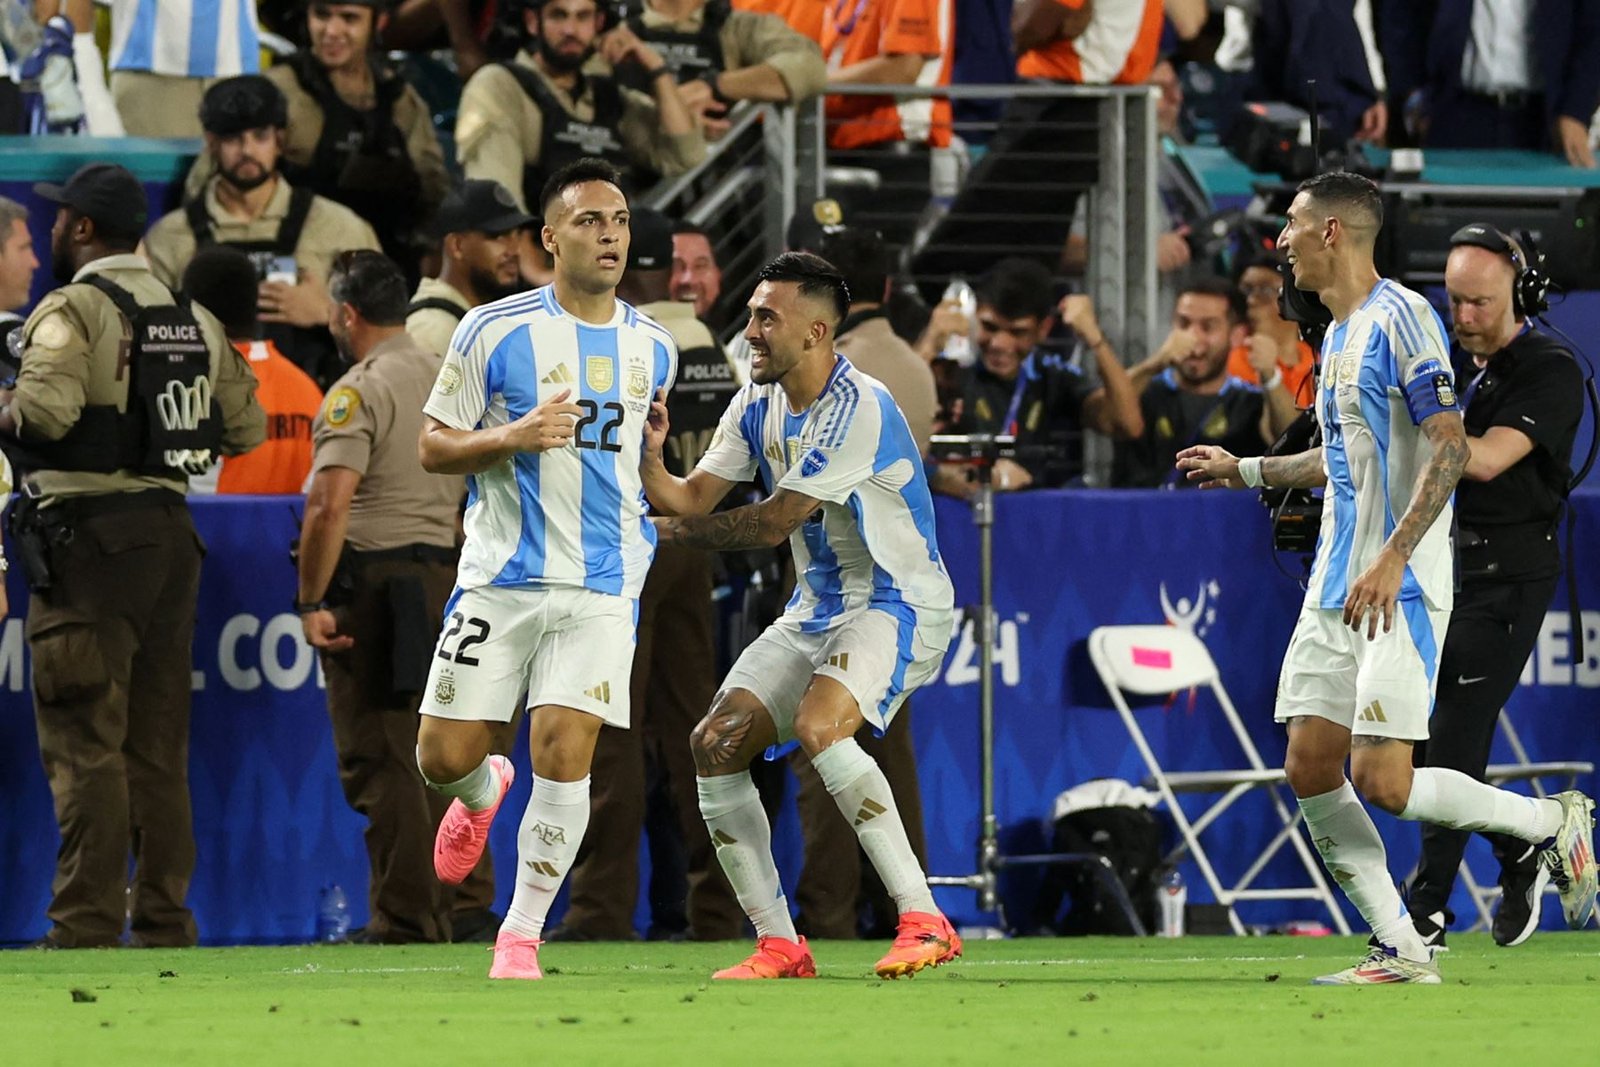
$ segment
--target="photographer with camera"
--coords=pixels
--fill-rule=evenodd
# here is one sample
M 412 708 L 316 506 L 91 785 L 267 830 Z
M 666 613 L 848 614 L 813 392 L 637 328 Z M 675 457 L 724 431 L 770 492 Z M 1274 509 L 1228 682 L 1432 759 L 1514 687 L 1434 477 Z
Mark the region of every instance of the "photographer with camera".
M 1456 492 L 1460 586 L 1444 643 L 1429 740 L 1415 748 L 1416 765 L 1451 768 L 1481 780 L 1485 772 L 1500 711 L 1517 686 L 1559 582 L 1563 564 L 1555 534 L 1571 479 L 1570 460 L 1583 409 L 1584 375 L 1570 349 L 1527 321 L 1544 310 L 1548 280 L 1539 255 L 1525 232 L 1520 240 L 1478 222 L 1454 233 L 1444 275 L 1455 333 L 1455 361 L 1471 454 Z M 1426 943 L 1442 946 L 1452 916 L 1447 907 L 1470 832 L 1424 823 L 1421 860 L 1409 893 L 1412 919 Z M 1497 945 L 1518 945 L 1537 929 L 1548 870 L 1539 863 L 1535 847 L 1515 838 L 1486 833 L 1501 864 L 1502 898 L 1491 929 Z

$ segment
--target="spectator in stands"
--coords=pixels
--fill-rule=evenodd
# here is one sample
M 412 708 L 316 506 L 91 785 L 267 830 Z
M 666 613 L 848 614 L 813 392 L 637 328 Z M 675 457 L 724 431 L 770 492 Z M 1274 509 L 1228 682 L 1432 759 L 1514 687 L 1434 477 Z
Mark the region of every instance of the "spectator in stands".
M 1052 275 L 1035 261 L 1014 256 L 997 263 L 976 286 L 979 361 L 967 375 L 952 433 L 1014 434 L 1023 453 L 1014 460 L 1001 458 L 993 470 L 994 486 L 1002 491 L 1059 486 L 1082 473 L 1081 430 L 1090 428 L 1117 439 L 1137 438 L 1143 429 L 1136 388 L 1100 329 L 1088 296 L 1069 297 L 1066 322 L 1093 356 L 1101 383 L 1098 387 L 1060 354 L 1042 348 L 1054 305 Z M 963 466 L 942 465 L 933 483 L 935 490 L 966 498 L 974 489 Z
M 1261 0 L 1252 32 L 1253 68 L 1245 89 L 1246 99 L 1284 101 L 1307 109 L 1310 103 L 1308 81 L 1313 79 L 1326 142 L 1332 148 L 1352 139 L 1383 144 L 1389 125 L 1384 64 L 1378 50 L 1373 21 L 1373 6 L 1383 0 L 1358 0 L 1354 3 L 1305 3 L 1294 0 Z
M 1143 433 L 1117 447 L 1113 483 L 1121 487 L 1176 488 L 1192 485 L 1175 466 L 1177 452 L 1197 444 L 1219 444 L 1235 455 L 1260 456 L 1281 430 L 1274 428 L 1260 388 L 1229 375 L 1227 365 L 1230 349 L 1244 340 L 1246 311 L 1242 294 L 1223 278 L 1204 278 L 1188 284 L 1178 298 L 1171 332 L 1157 352 L 1128 372 L 1138 389 Z
M 835 95 L 827 97 L 825 117 L 830 163 L 868 167 L 881 177 L 881 186 L 851 213 L 856 225 L 878 229 L 895 245 L 908 245 L 931 186 L 932 151 L 948 151 L 952 143 L 951 110 L 948 98 L 898 98 L 886 96 Z M 821 45 L 832 84 L 948 85 L 954 56 L 954 0 L 867 0 L 855 6 L 827 4 Z
M 157 278 L 175 289 L 196 249 L 212 244 L 228 245 L 250 255 L 262 282 L 259 292 L 259 317 L 281 352 L 325 388 L 343 369 L 327 327 L 330 305 L 325 284 L 333 259 L 340 251 L 381 247 L 370 225 L 344 206 L 289 183 L 279 172 L 288 108 L 283 94 L 265 76 L 249 75 L 220 82 L 207 91 L 200 108 L 206 146 L 217 173 L 205 182 L 202 192 L 158 221 L 145 237 L 143 247 Z
M 244 355 L 257 382 L 256 399 L 266 413 L 266 441 L 246 454 L 224 457 L 207 479 L 191 479 L 191 491 L 246 494 L 301 494 L 305 489 L 312 463 L 312 423 L 322 405 L 323 393 L 309 376 L 283 356 L 270 340 L 260 339 L 257 312 L 258 285 L 255 268 L 246 255 L 233 248 L 214 246 L 198 251 L 183 274 L 182 293 L 212 312 L 222 325 L 229 341 Z
M 808 39 L 821 44 L 827 4 L 814 0 L 732 0 L 732 6 L 736 9 L 757 13 L 773 15 L 781 19 L 795 31 Z
M 732 9 L 729 0 L 645 0 L 625 23 L 639 38 L 657 48 L 677 79 L 681 98 L 699 118 L 706 136 L 713 139 L 727 131 L 727 110 L 740 100 L 793 103 L 818 95 L 828 78 L 817 43 L 797 33 L 777 17 Z
M 1391 4 L 1382 47 L 1391 79 L 1391 99 L 1403 110 L 1407 132 L 1425 147 L 1552 149 L 1574 166 L 1593 168 L 1596 164 L 1588 139 L 1588 125 L 1600 99 L 1600 5 L 1591 0 L 1549 0 L 1535 5 L 1534 0 L 1416 0 Z
M 797 928 L 809 939 L 879 937 L 894 929 L 898 914 L 870 863 L 862 863 L 860 843 L 850 824 L 838 817 L 838 806 L 803 752 L 795 751 L 787 759 L 798 782 L 797 804 L 803 836 L 804 858 L 795 896 Z M 909 345 L 892 332 L 884 308 L 890 285 L 892 253 L 880 234 L 858 228 L 839 228 L 821 240 L 822 255 L 841 269 L 852 296 L 849 312 L 837 328 L 835 348 L 858 368 L 883 383 L 905 417 L 918 451 L 926 455 L 937 400 L 931 369 Z M 882 769 L 903 820 L 913 853 L 926 866 L 926 842 L 908 702 L 881 738 L 867 730 L 855 738 L 861 747 Z M 863 934 L 860 923 L 863 902 L 873 927 Z
M 649 894 L 652 937 L 689 935 L 700 941 L 742 937 L 744 915 L 722 871 L 700 812 L 692 750 L 683 743 L 716 693 L 712 556 L 695 550 L 665 544 L 657 549 L 638 603 L 638 636 L 631 681 L 633 717 L 630 729 L 602 728 L 596 744 L 591 771 L 589 828 L 571 874 L 570 909 L 550 940 L 630 940 L 637 897 L 640 826 L 648 833 L 651 867 Z M 687 302 L 672 299 L 673 223 L 647 207 L 633 209 L 628 264 L 617 295 L 669 330 L 679 350 L 678 371 L 669 397 L 670 427 L 662 455 L 668 470 L 681 475 L 695 468 L 738 385 L 724 350 Z
M 438 277 L 422 279 L 409 306 L 405 325 L 409 335 L 425 349 L 443 357 L 458 323 L 469 309 L 523 290 L 518 257 L 518 232 L 536 221 L 518 207 L 511 190 L 493 181 L 469 179 L 445 198 L 436 216 L 434 228 L 439 237 L 439 256 L 442 266 Z
M 706 321 L 711 319 L 721 294 L 721 270 L 709 232 L 691 223 L 679 222 L 674 228 L 671 285 L 671 299 L 693 303 L 695 316 Z
M 1098 105 L 1095 101 L 1044 97 L 1015 97 L 1010 101 L 990 146 L 913 263 L 915 275 L 939 278 L 984 269 L 1001 255 L 977 248 L 1010 248 L 1053 268 L 1061 259 L 1078 195 L 1098 178 L 1094 161 L 1099 151 Z M 1011 22 L 1018 56 L 1017 73 L 1022 80 L 1076 84 L 1138 84 L 1148 79 L 1156 62 L 1162 29 L 1163 0 L 1123 0 L 1113 3 L 1084 0 L 1019 0 L 1012 9 Z
M 0 197 L 0 360 L 10 360 L 4 346 L 12 331 L 22 324 L 25 317 L 19 312 L 30 304 L 34 272 L 41 266 L 34 251 L 27 208 L 10 198 Z
M 419 238 L 450 184 L 429 106 L 379 50 L 379 37 L 386 23 L 389 0 L 314 0 L 304 10 L 308 47 L 268 70 L 267 77 L 283 91 L 289 105 L 281 172 L 291 182 L 348 207 L 372 225 L 386 254 L 415 279 L 420 253 Z
M 1314 351 L 1301 338 L 1298 324 L 1283 319 L 1278 303 L 1284 285 L 1276 254 L 1265 254 L 1246 263 L 1238 274 L 1236 285 L 1246 303 L 1248 336 L 1229 352 L 1228 373 L 1253 385 L 1262 386 L 1267 403 L 1273 410 L 1273 425 L 1280 426 L 1294 419 L 1300 407 L 1310 407 L 1314 400 Z
M 474 74 L 463 89 L 455 131 L 458 157 L 468 177 L 496 180 L 517 193 L 521 207 L 536 203 L 546 176 L 581 156 L 601 157 L 623 169 L 626 186 L 636 188 L 656 173 L 670 176 L 686 171 L 704 158 L 704 138 L 661 54 L 624 25 L 601 34 L 605 18 L 595 0 L 523 0 L 527 44 L 512 62 L 487 65 Z M 648 94 L 619 86 L 618 67 L 636 65 L 648 79 Z
M 260 45 L 254 4 L 225 0 L 111 0 L 111 93 L 127 135 L 157 137 L 195 137 L 200 135 L 199 113 L 202 94 L 220 78 L 260 72 Z

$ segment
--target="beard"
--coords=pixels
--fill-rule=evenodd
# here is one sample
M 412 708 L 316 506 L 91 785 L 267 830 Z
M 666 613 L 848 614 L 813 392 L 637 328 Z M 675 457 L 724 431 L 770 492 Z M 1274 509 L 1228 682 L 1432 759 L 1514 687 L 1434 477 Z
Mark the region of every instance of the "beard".
M 52 273 L 56 281 L 63 285 L 69 284 L 78 270 L 72 256 L 70 245 L 64 232 L 61 238 L 53 241 L 51 253 Z
M 502 283 L 494 272 L 471 267 L 468 272 L 468 282 L 475 294 L 487 303 L 527 291 L 530 287 L 524 282 L 519 273 L 510 283 Z
M 241 176 L 240 171 L 245 164 L 241 164 L 232 169 L 221 169 L 222 178 L 241 192 L 249 192 L 263 185 L 275 175 L 275 169 L 266 167 L 256 163 L 257 172 L 247 177 Z
M 595 47 L 591 45 L 575 56 L 558 51 L 547 39 L 541 37 L 538 42 L 539 55 L 552 72 L 564 75 L 577 72 L 595 52 Z

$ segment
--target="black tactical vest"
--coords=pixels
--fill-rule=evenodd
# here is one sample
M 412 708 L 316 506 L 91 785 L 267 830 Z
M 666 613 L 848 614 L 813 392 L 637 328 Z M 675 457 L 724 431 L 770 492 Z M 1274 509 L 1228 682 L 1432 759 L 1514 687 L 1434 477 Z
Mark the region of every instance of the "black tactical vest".
M 647 27 L 640 12 L 629 18 L 627 24 L 637 36 L 654 47 L 680 84 L 696 79 L 712 80 L 727 67 L 720 40 L 720 32 L 732 11 L 728 0 L 710 0 L 703 9 L 701 28 L 697 32 L 689 33 L 658 27 Z
M 594 120 L 586 122 L 574 117 L 538 74 L 518 62 L 503 64 L 513 75 L 541 112 L 543 129 L 538 162 L 525 166 L 523 176 L 524 202 L 537 214 L 543 186 L 548 176 L 567 164 L 583 157 L 599 157 L 615 165 L 627 176 L 631 169 L 631 161 L 617 131 L 623 112 L 621 92 L 612 78 L 594 75 L 581 75 L 575 98 L 582 95 L 585 80 L 593 91 L 595 107 Z
M 182 479 L 205 470 L 219 457 L 223 426 L 220 406 L 214 397 L 210 348 L 186 298 L 178 297 L 173 304 L 140 305 L 131 293 L 102 276 L 90 275 L 81 283 L 94 287 L 111 299 L 130 326 L 127 354 L 128 394 L 125 412 L 113 405 L 85 405 L 77 422 L 56 442 L 29 443 L 18 450 L 20 462 L 29 470 L 72 470 L 104 473 L 125 470 L 147 475 Z

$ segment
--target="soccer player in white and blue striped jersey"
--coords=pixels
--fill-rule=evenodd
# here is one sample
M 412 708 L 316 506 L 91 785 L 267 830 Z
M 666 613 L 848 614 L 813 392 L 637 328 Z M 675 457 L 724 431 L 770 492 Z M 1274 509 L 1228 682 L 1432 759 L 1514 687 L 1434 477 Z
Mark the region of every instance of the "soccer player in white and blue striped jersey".
M 260 72 L 260 37 L 254 0 L 112 0 L 110 54 L 111 92 L 127 134 L 141 136 L 199 136 L 198 106 L 205 89 L 217 79 Z
M 1372 257 L 1383 209 L 1377 186 L 1364 177 L 1337 171 L 1301 183 L 1280 239 L 1299 289 L 1316 291 L 1334 318 L 1323 344 L 1316 409 L 1323 445 L 1300 455 L 1239 459 L 1209 445 L 1184 450 L 1177 463 L 1206 488 L 1325 487 L 1323 518 L 1308 591 L 1282 666 L 1275 717 L 1289 727 L 1286 772 L 1310 834 L 1329 871 L 1374 931 L 1374 949 L 1354 967 L 1315 980 L 1319 984 L 1439 983 L 1433 954 L 1413 926 L 1388 870 L 1383 843 L 1356 793 L 1402 819 L 1509 835 L 1542 845 L 1554 881 L 1594 899 L 1591 802 L 1580 794 L 1534 800 L 1445 768 L 1412 768 L 1412 744 L 1427 738 L 1440 654 L 1453 596 L 1451 494 L 1469 456 L 1441 321 L 1423 297 L 1379 276 Z M 1354 786 L 1343 774 L 1348 757 Z
M 628 207 L 614 166 L 583 158 L 555 173 L 544 188 L 542 240 L 556 262 L 552 285 L 472 309 L 457 327 L 429 401 L 419 450 L 426 470 L 469 475 L 464 544 L 456 581 L 420 708 L 418 764 L 430 786 L 454 799 L 436 837 L 435 868 L 443 882 L 459 883 L 480 859 L 491 821 L 512 780 L 511 762 L 490 754 L 492 728 L 528 707 L 534 784 L 518 835 L 518 881 L 495 947 L 491 978 L 540 978 L 537 948 L 549 907 L 575 858 L 589 819 L 589 765 L 602 724 L 627 728 L 639 591 L 654 551 L 655 532 L 646 518 L 639 463 L 652 395 L 674 383 L 678 353 L 667 331 L 614 296 L 629 247 Z
M 919 451 L 889 391 L 833 350 L 834 333 L 850 302 L 844 278 L 825 259 L 805 253 L 785 253 L 760 271 L 744 336 L 752 348 L 751 381 L 731 402 L 706 454 L 686 479 L 669 474 L 660 457 L 668 420 L 664 404 L 653 405 L 643 476 L 661 542 L 720 551 L 790 542 L 800 581 L 783 615 L 741 654 L 692 738 L 700 803 L 719 861 L 759 937 L 756 953 L 715 978 L 814 977 L 814 959 L 794 927 L 771 854 L 770 827 L 747 767 L 757 756 L 799 742 L 900 908 L 899 937 L 875 970 L 882 977 L 896 977 L 958 957 L 961 941 L 937 907 L 910 844 L 884 774 L 853 738 L 863 723 L 882 733 L 909 693 L 935 674 L 951 637 L 953 590 L 937 548 L 932 505 Z M 757 476 L 770 495 L 759 504 L 708 514 L 735 484 Z

